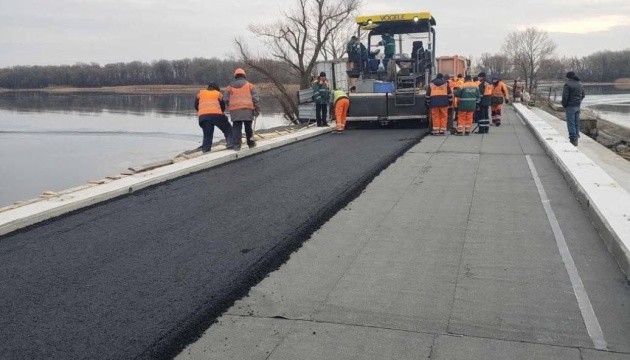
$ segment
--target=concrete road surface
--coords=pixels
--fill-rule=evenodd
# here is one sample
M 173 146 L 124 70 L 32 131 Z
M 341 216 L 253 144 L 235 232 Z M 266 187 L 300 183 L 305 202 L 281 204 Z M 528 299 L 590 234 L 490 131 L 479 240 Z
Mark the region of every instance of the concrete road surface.
M 537 359 L 614 360 L 630 359 L 630 286 L 556 167 L 511 108 L 507 106 L 503 125 L 486 135 L 427 137 L 378 176 L 363 193 L 324 225 L 281 268 L 262 281 L 213 325 L 202 338 L 182 352 L 176 359 L 248 359 L 261 360 L 318 359 Z

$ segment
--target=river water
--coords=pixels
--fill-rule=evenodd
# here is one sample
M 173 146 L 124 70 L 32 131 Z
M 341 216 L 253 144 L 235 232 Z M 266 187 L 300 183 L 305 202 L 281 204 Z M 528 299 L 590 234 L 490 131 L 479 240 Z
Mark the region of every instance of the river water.
M 0 207 L 22 200 L 33 198 L 48 190 L 57 191 L 80 185 L 90 180 L 118 174 L 130 167 L 172 157 L 184 151 L 200 146 L 202 135 L 194 108 L 194 95 L 139 95 L 95 93 L 54 94 L 43 92 L 12 92 L 0 94 Z M 256 124 L 258 130 L 287 124 L 272 100 L 263 101 L 263 111 Z M 224 137 L 218 129 L 214 132 L 217 141 Z

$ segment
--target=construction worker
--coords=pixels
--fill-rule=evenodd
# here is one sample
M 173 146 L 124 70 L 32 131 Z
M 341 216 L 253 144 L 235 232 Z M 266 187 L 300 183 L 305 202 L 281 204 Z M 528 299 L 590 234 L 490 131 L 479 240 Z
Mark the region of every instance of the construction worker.
M 426 103 L 430 110 L 432 125 L 432 135 L 444 135 L 447 127 L 448 113 L 449 107 L 451 107 L 453 102 L 453 96 L 452 91 L 448 83 L 444 78 L 443 74 L 438 73 L 435 79 L 427 86 L 426 93 Z
M 455 96 L 459 98 L 458 107 L 457 135 L 461 135 L 463 134 L 467 136 L 470 134 L 472 127 L 473 115 L 480 101 L 480 96 L 479 89 L 472 81 L 472 77 L 468 74 L 464 79 L 465 81 L 463 85 L 455 91 Z
M 479 125 L 479 133 L 489 133 L 490 124 L 489 113 L 489 108 L 491 104 L 492 91 L 493 89 L 491 84 L 486 81 L 486 72 L 482 72 L 478 74 L 479 82 L 480 82 L 478 86 L 481 96 L 481 100 L 477 112 L 477 117 Z
M 198 117 L 199 125 L 202 129 L 203 133 L 203 141 L 201 147 L 202 152 L 206 153 L 211 151 L 212 143 L 214 132 L 214 126 L 218 127 L 223 133 L 226 141 L 226 148 L 233 148 L 232 131 L 232 127 L 224 113 L 225 109 L 225 103 L 219 87 L 215 82 L 210 82 L 207 88 L 200 90 L 196 97 L 194 106 L 198 113 Z
M 492 79 L 491 111 L 492 113 L 492 123 L 497 127 L 501 125 L 502 108 L 504 103 L 509 103 L 509 92 L 507 87 L 504 82 L 501 81 L 498 76 L 494 75 Z
M 237 68 L 234 73 L 234 81 L 228 85 L 225 97 L 225 102 L 229 108 L 230 116 L 233 126 L 233 142 L 235 151 L 240 151 L 242 138 L 242 127 L 245 126 L 246 141 L 249 148 L 252 148 L 256 146 L 253 136 L 252 122 L 260 114 L 260 102 L 258 92 L 254 85 L 247 81 L 245 72 L 242 68 Z
M 458 74 L 457 75 L 456 81 L 459 86 L 463 85 L 465 81 L 464 75 L 460 73 Z
M 316 105 L 316 119 L 318 127 L 323 127 L 328 126 L 327 120 L 328 108 L 328 104 L 330 101 L 330 85 L 326 78 L 326 72 L 321 72 L 317 80 L 312 84 L 313 94 L 313 99 Z
M 386 32 L 381 36 L 382 40 L 375 45 L 378 46 L 384 46 L 384 55 L 385 59 L 393 59 L 396 49 L 395 38 L 388 32 Z
M 479 87 L 480 83 L 478 75 L 474 75 L 473 77 L 472 75 L 472 80 L 475 85 L 475 86 Z M 478 111 L 475 111 L 473 119 L 473 123 L 478 123 Z
M 451 106 L 449 107 L 448 112 L 448 120 L 449 124 L 446 126 L 450 128 L 452 134 L 453 132 L 454 134 L 453 126 L 453 122 L 455 118 L 455 104 L 456 98 L 454 98 L 455 84 L 456 84 L 452 77 L 451 78 L 450 74 L 446 73 L 445 75 L 444 73 L 444 79 L 448 84 L 453 94 L 453 102 Z
M 348 95 L 341 89 L 338 89 L 333 92 L 333 99 L 335 112 L 336 124 L 336 132 L 339 133 L 343 132 L 345 128 L 347 114 L 349 109 L 350 104 Z
M 454 94 L 456 90 L 460 88 L 463 83 L 463 79 L 462 78 L 462 83 L 460 84 L 457 78 L 450 78 L 450 75 L 449 78 L 449 86 L 450 86 L 453 93 Z M 458 105 L 459 99 L 455 97 L 453 100 L 452 109 L 453 107 L 453 119 L 456 120 L 458 119 Z
M 356 65 L 360 59 L 360 53 L 359 42 L 357 36 L 352 36 L 350 40 L 346 43 L 346 51 L 348 55 L 348 70 L 353 70 Z

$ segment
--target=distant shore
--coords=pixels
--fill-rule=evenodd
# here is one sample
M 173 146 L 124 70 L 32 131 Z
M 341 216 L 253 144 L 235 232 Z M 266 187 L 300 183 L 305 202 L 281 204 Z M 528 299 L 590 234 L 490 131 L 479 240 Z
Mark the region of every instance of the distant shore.
M 36 91 L 52 93 L 91 93 L 95 92 L 106 93 L 133 94 L 195 94 L 201 89 L 205 88 L 205 85 L 132 85 L 128 86 L 98 87 L 89 87 L 83 88 L 62 86 L 33 89 L 12 89 L 0 88 L 0 92 L 29 92 Z M 256 84 L 262 96 L 267 96 L 271 95 L 272 84 Z M 299 85 L 294 84 L 284 85 L 291 91 L 299 91 Z

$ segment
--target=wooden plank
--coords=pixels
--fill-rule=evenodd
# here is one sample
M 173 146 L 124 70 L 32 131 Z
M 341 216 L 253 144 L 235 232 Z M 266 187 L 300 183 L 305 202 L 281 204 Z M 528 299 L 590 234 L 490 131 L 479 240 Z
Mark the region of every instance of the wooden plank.
M 173 164 L 173 160 L 171 159 L 167 159 L 169 160 L 164 160 L 151 163 L 135 167 L 131 167 L 128 169 L 137 173 L 146 171 L 154 169 L 160 167 Z

